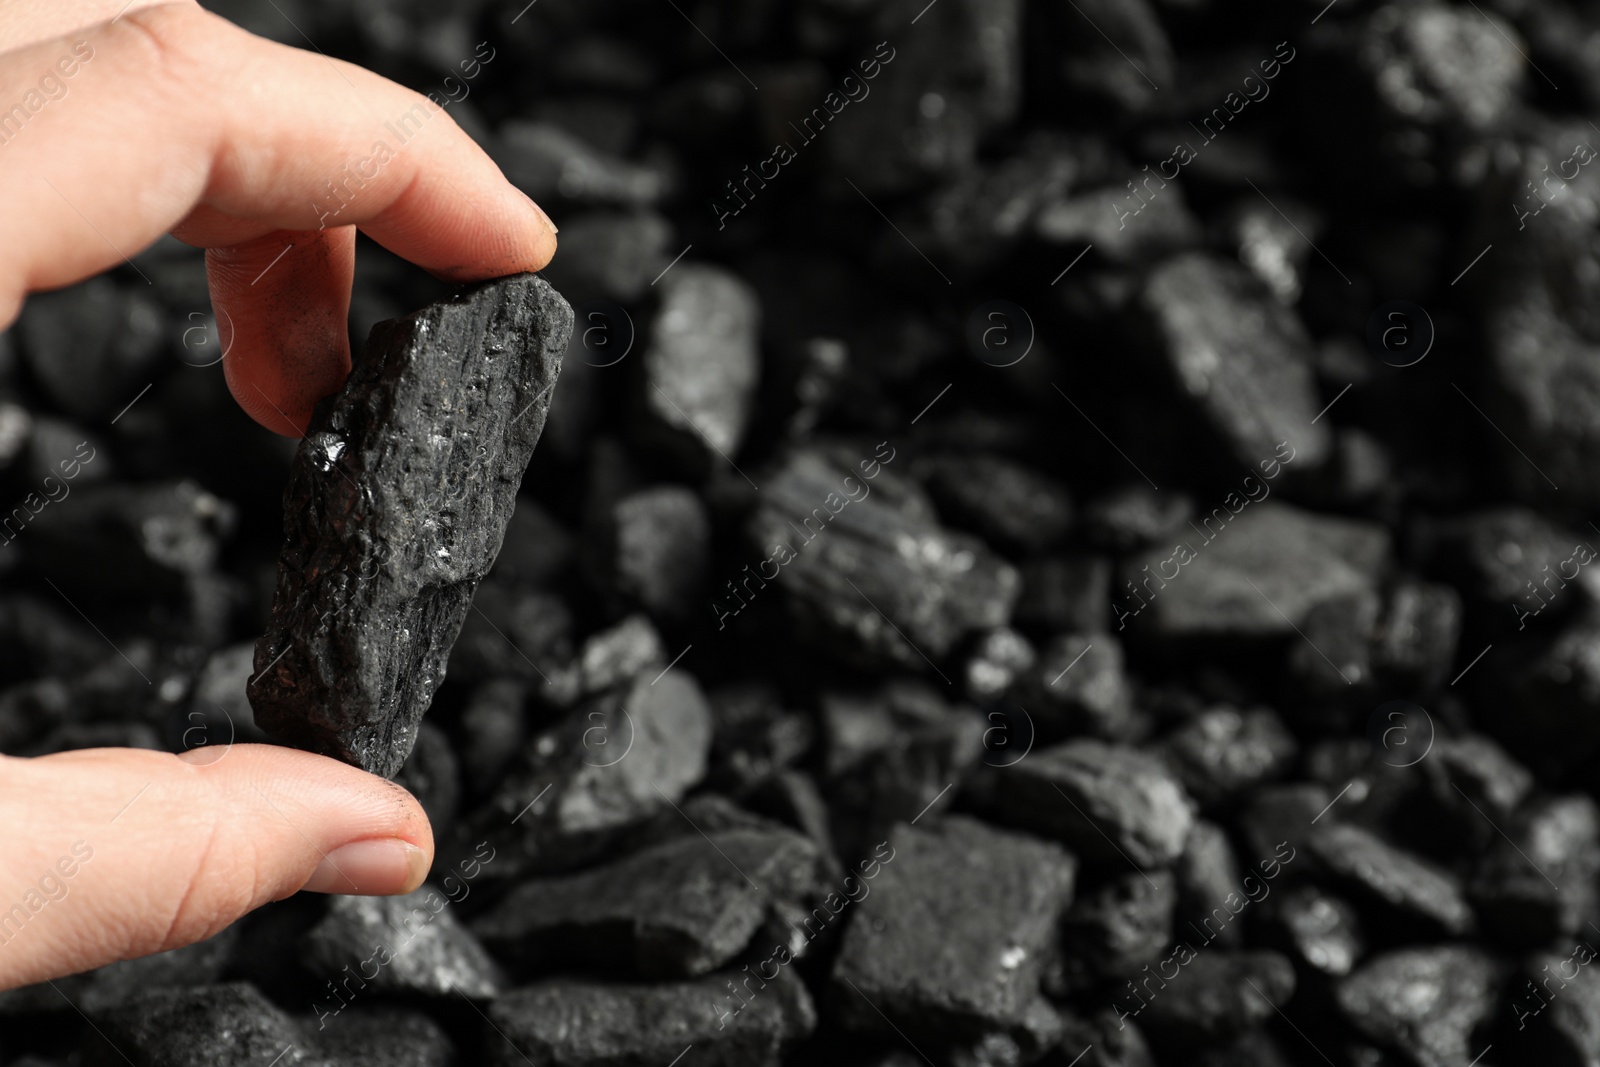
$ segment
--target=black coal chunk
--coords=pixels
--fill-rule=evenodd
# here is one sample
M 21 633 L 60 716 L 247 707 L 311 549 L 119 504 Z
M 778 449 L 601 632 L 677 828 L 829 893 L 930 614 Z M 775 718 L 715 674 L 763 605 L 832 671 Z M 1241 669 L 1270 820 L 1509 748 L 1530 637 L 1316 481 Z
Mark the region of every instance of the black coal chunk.
M 1355 910 L 1348 903 L 1314 886 L 1297 886 L 1286 890 L 1266 905 L 1267 922 L 1286 950 L 1308 966 L 1329 975 L 1338 976 L 1349 974 L 1366 949 Z
M 1311 367 L 1310 341 L 1300 321 L 1240 266 L 1193 252 L 1170 259 L 1152 274 L 1142 294 L 1142 312 L 1148 316 L 1155 358 L 1175 389 L 1228 456 L 1252 472 L 1258 463 L 1272 459 L 1282 442 L 1292 445 L 1295 466 L 1317 467 L 1330 452 L 1330 437 L 1325 424 L 1311 424 L 1320 406 Z
M 340 392 L 320 403 L 297 454 L 285 496 L 285 540 L 271 622 L 256 651 L 257 677 L 249 692 L 259 725 L 280 740 L 392 777 L 408 755 L 477 588 L 500 548 L 521 478 L 542 428 L 572 322 L 571 309 L 547 283 L 531 274 L 480 285 L 410 316 L 375 327 L 365 352 Z
M 912 485 L 885 468 L 897 455 L 893 445 L 884 442 L 855 454 L 809 450 L 793 452 L 775 473 L 763 476 L 762 504 L 748 527 L 752 542 L 769 556 L 760 566 L 781 568 L 784 590 L 801 630 L 819 635 L 849 658 L 923 669 L 949 653 L 966 632 L 1006 625 L 1018 590 L 1018 572 L 973 536 L 946 530 L 936 521 L 930 502 Z M 744 610 L 736 594 L 713 605 L 721 623 Z M 742 579 L 738 585 L 751 597 L 761 595 L 760 580 Z
M 1095 867 L 1123 872 L 1130 862 L 1141 867 L 1167 866 L 1181 854 L 1194 820 L 1191 801 L 1173 773 L 1157 758 L 1131 747 L 1082 739 L 1040 751 L 997 774 L 994 801 L 1002 820 L 1063 842 Z
M 1297 754 L 1297 743 L 1275 713 L 1265 707 L 1242 711 L 1222 705 L 1207 711 L 1165 737 L 1161 747 L 1189 794 L 1205 805 L 1217 804 L 1286 770 Z
M 1496 995 L 1501 970 L 1492 957 L 1478 949 L 1459 945 L 1402 949 L 1380 955 L 1340 982 L 1336 992 L 1339 1006 L 1350 1022 L 1372 1039 L 1397 1048 L 1422 1067 L 1447 1067 L 1468 1063 L 1484 1049 L 1474 1043 L 1474 1033 L 1501 1005 Z
M 536 1063 L 546 1067 L 600 1067 L 604 1065 L 669 1064 L 693 1045 L 692 1062 L 720 1067 L 777 1067 L 786 1048 L 816 1028 L 816 1013 L 805 987 L 788 967 L 780 967 L 772 979 L 751 978 L 743 971 L 715 974 L 688 981 L 627 984 L 568 977 L 539 983 L 503 995 L 490 1006 L 482 1040 L 493 1065 L 508 1067 Z
M 303 937 L 304 960 L 319 977 L 327 978 L 327 987 L 317 989 L 316 1011 L 338 1011 L 344 1004 L 343 996 L 371 987 L 375 994 L 410 994 L 442 998 L 460 994 L 477 998 L 492 998 L 503 987 L 499 970 L 477 939 L 458 921 L 450 905 L 465 900 L 471 889 L 470 882 L 450 873 L 441 886 L 428 885 L 408 895 L 385 897 L 333 896 L 326 915 Z
M 1387 905 L 1410 918 L 1420 919 L 1447 933 L 1461 935 L 1474 927 L 1474 914 L 1458 878 L 1412 854 L 1391 845 L 1367 829 L 1334 823 L 1318 827 L 1308 843 L 1316 859 L 1335 877 L 1368 898 Z
M 661 812 L 668 812 L 705 774 L 711 742 L 712 716 L 705 697 L 692 677 L 677 668 L 653 683 L 647 675 L 636 678 L 631 686 L 582 704 L 557 724 L 530 739 L 518 755 L 503 785 L 471 821 L 500 856 L 485 874 L 507 878 L 526 871 L 564 871 L 598 857 L 620 834 Z
M 1496 835 L 1483 857 L 1471 890 L 1473 899 L 1483 917 L 1486 928 L 1512 943 L 1533 947 L 1584 932 L 1584 918 L 1593 915 L 1597 902 L 1596 879 L 1600 872 L 1600 810 L 1589 796 L 1544 797 L 1527 805 L 1503 825 L 1506 836 Z
M 890 851 L 850 923 L 833 973 L 833 996 L 845 1025 L 859 1032 L 894 1034 L 888 1024 L 958 1049 L 979 1045 L 1010 1048 L 1012 1057 L 1025 1061 L 1059 1038 L 1062 1019 L 1039 993 L 1039 977 L 1051 958 L 1061 912 L 1070 902 L 1077 863 L 1056 846 L 1021 835 L 997 831 L 969 819 L 954 816 L 935 828 L 898 826 L 889 839 Z
M 1377 524 L 1314 513 L 1266 499 L 1254 504 L 1231 492 L 1194 526 L 1193 536 L 1179 536 L 1173 543 L 1150 551 L 1125 564 L 1114 608 L 1120 628 L 1175 638 L 1259 638 L 1292 636 L 1315 604 L 1375 587 L 1389 557 L 1389 534 Z
M 568 876 L 526 880 L 475 922 L 473 928 L 498 957 L 544 971 L 573 967 L 618 970 L 631 977 L 691 977 L 721 968 L 739 954 L 776 908 L 786 921 L 804 913 L 823 872 L 824 858 L 813 842 L 793 831 L 733 829 L 701 835 L 692 832 L 608 864 Z
M 1040 553 L 1058 546 L 1072 526 L 1072 504 L 1066 489 L 1058 481 L 1030 468 L 997 456 L 934 456 L 913 468 L 915 474 L 924 482 L 944 518 L 950 523 L 976 532 L 998 546 L 1027 555 Z
M 1174 910 L 1178 900 L 1177 880 L 1170 871 L 1158 870 L 1146 874 L 1137 872 L 1115 875 L 1082 894 L 1066 915 L 1063 926 L 1063 942 L 1068 952 L 1069 980 L 1077 980 L 1084 965 L 1106 975 L 1131 975 L 1146 963 L 1153 963 L 1172 939 Z
M 1153 1039 L 1172 1043 L 1209 1042 L 1236 1036 L 1275 1017 L 1276 1009 L 1291 998 L 1296 986 L 1294 968 L 1287 958 L 1270 951 L 1206 951 L 1203 945 L 1190 946 L 1180 938 L 1180 946 L 1171 959 L 1180 966 L 1177 977 L 1163 982 L 1164 970 L 1153 987 L 1141 981 L 1141 988 L 1149 991 L 1149 1000 L 1136 1016 Z

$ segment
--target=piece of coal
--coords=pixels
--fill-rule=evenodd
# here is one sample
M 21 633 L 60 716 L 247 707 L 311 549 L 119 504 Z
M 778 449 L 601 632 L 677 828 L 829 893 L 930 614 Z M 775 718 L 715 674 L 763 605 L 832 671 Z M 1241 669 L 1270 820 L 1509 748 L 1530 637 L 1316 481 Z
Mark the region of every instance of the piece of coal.
M 645 378 L 643 401 L 657 439 L 697 474 L 716 464 L 733 463 L 752 418 L 761 368 L 760 345 L 761 306 L 757 293 L 747 281 L 720 267 L 688 262 L 672 268 L 660 280 L 661 302 L 650 327 L 650 341 L 643 358 Z
M 107 1047 L 91 1047 L 90 1062 L 108 1064 L 127 1061 L 138 1067 L 213 1067 L 218 1064 L 271 1063 L 278 1056 L 282 1064 L 328 1067 L 326 1060 L 314 1054 L 296 1021 L 272 1003 L 254 986 L 240 981 L 207 986 L 157 988 L 108 1009 L 95 1017 L 96 1028 Z
M 1447 934 L 1462 935 L 1474 927 L 1474 915 L 1459 880 L 1450 873 L 1388 843 L 1364 828 L 1333 823 L 1320 826 L 1309 840 L 1311 852 L 1333 876 L 1370 899 L 1385 903 L 1410 919 L 1421 919 Z
M 1314 886 L 1307 885 L 1288 888 L 1265 905 L 1264 910 L 1268 926 L 1281 941 L 1282 947 L 1308 966 L 1331 976 L 1342 976 L 1350 973 L 1366 951 L 1356 911 L 1346 902 Z
M 1154 962 L 1173 938 L 1173 917 L 1178 898 L 1177 881 L 1170 871 L 1158 870 L 1146 875 L 1136 872 L 1116 875 L 1083 894 L 1073 905 L 1063 921 L 1063 942 L 1069 953 L 1069 969 L 1084 962 L 1102 975 L 1131 975 L 1143 965 Z
M 919 670 L 948 654 L 965 632 L 1006 625 L 1019 588 L 1018 572 L 975 537 L 941 528 L 921 490 L 886 467 L 897 455 L 892 443 L 884 442 L 856 453 L 799 450 L 787 455 L 777 471 L 763 476 L 762 503 L 748 527 L 751 540 L 781 569 L 781 584 L 799 628 L 826 638 L 843 655 L 868 662 L 897 664 Z M 745 609 L 736 593 L 712 604 L 723 626 Z M 763 594 L 761 578 L 741 577 L 735 586 L 753 599 Z
M 1159 759 L 1132 747 L 1082 739 L 1037 752 L 996 774 L 995 803 L 1002 821 L 1060 840 L 1094 867 L 1125 872 L 1129 863 L 1142 867 L 1167 866 L 1181 854 L 1194 819 L 1191 802 L 1179 781 Z
M 816 846 L 801 834 L 786 830 L 731 830 L 682 836 L 608 864 L 572 875 L 525 881 L 474 922 L 473 929 L 496 956 L 529 969 L 602 968 L 635 978 L 692 977 L 720 968 L 746 947 L 778 901 L 789 901 L 803 915 L 823 872 L 823 858 Z
M 331 896 L 326 916 L 303 937 L 304 960 L 319 977 L 329 978 L 327 988 L 317 987 L 315 1009 L 319 1011 L 339 1008 L 346 997 L 371 987 L 375 994 L 413 994 L 432 997 L 464 996 L 487 999 L 499 993 L 503 983 L 498 967 L 472 933 L 459 923 L 450 904 L 465 900 L 471 889 L 470 883 L 453 874 L 445 876 L 443 887 L 429 884 L 408 895 L 383 897 Z
M 1214 823 L 1197 819 L 1190 833 L 1183 852 L 1174 865 L 1173 872 L 1177 879 L 1179 894 L 1179 922 L 1193 922 L 1197 931 L 1204 925 L 1206 938 L 1225 947 L 1238 946 L 1243 932 L 1240 925 L 1231 923 L 1232 913 L 1225 908 L 1230 894 L 1237 900 L 1241 886 L 1239 867 L 1225 831 Z
M 1473 1044 L 1473 1032 L 1501 1006 L 1496 994 L 1501 969 L 1490 955 L 1473 947 L 1450 945 L 1400 949 L 1375 957 L 1338 984 L 1337 1003 L 1353 1025 L 1373 1039 L 1402 1049 L 1419 1067 L 1448 1067 L 1468 1063 L 1484 1050 Z
M 729 1067 L 778 1067 L 784 1050 L 816 1028 L 817 1015 L 805 986 L 788 967 L 774 963 L 776 979 L 749 978 L 757 968 L 674 982 L 610 983 L 572 977 L 541 982 L 503 995 L 490 1006 L 483 1042 L 495 1067 L 524 1067 L 531 1062 L 545 1067 L 668 1064 L 693 1046 L 693 1063 Z
M 343 389 L 319 404 L 299 448 L 284 498 L 285 538 L 271 620 L 257 647 L 251 697 L 258 724 L 279 740 L 391 777 L 406 760 L 477 588 L 500 548 L 521 479 L 542 428 L 573 316 L 562 297 L 537 275 L 519 275 L 474 287 L 403 319 L 377 325 Z
M 1265 707 L 1242 711 L 1221 705 L 1206 712 L 1166 736 L 1160 746 L 1189 794 L 1204 805 L 1215 805 L 1286 770 L 1298 753 L 1297 743 L 1275 713 Z
M 485 876 L 510 877 L 526 871 L 565 871 L 597 857 L 621 833 L 676 804 L 704 775 L 711 742 L 711 712 L 698 684 L 680 667 L 652 680 L 642 674 L 629 686 L 579 706 L 554 726 L 534 736 L 519 753 L 505 781 L 473 819 L 475 833 L 483 835 L 500 853 L 495 863 L 485 868 Z
M 1496 835 L 1485 850 L 1471 893 L 1489 931 L 1514 944 L 1536 947 L 1584 932 L 1584 919 L 1594 914 L 1597 901 L 1596 878 L 1600 873 L 1600 811 L 1589 796 L 1576 795 L 1541 799 L 1528 804 L 1503 826 L 1505 836 Z
M 1122 568 L 1122 585 L 1114 590 L 1117 621 L 1135 634 L 1146 631 L 1171 638 L 1292 636 L 1313 606 L 1326 600 L 1374 587 L 1387 561 L 1390 549 L 1388 532 L 1376 524 L 1309 512 L 1270 500 L 1252 504 L 1232 492 L 1195 523 L 1191 534 L 1135 557 Z
M 934 827 L 897 826 L 889 839 L 887 855 L 849 924 L 833 973 L 833 995 L 845 1025 L 858 1032 L 894 1032 L 891 1026 L 959 1049 L 979 1045 L 1010 1049 L 1010 1062 L 1025 1062 L 1060 1037 L 1061 1018 L 1039 992 L 1039 975 L 1052 956 L 1061 912 L 1070 904 L 1077 864 L 1060 847 L 1019 834 L 998 831 L 970 819 L 955 816 Z
M 1275 1017 L 1275 1008 L 1291 999 L 1296 987 L 1294 968 L 1287 958 L 1272 951 L 1249 951 L 1205 950 L 1203 943 L 1190 946 L 1179 933 L 1179 943 L 1190 950 L 1186 959 L 1183 953 L 1174 953 L 1180 969 L 1176 977 L 1153 988 L 1141 981 L 1150 999 L 1136 1014 L 1145 1032 L 1157 1041 L 1172 1044 L 1201 1043 L 1234 1037 Z
M 1176 393 L 1213 436 L 1220 449 L 1251 474 L 1260 462 L 1271 460 L 1283 441 L 1293 447 L 1293 464 L 1311 469 L 1321 464 L 1330 451 L 1331 438 L 1325 425 L 1313 425 L 1319 403 L 1311 367 L 1311 342 L 1301 322 L 1241 266 L 1198 253 L 1186 253 L 1168 260 L 1152 274 L 1143 291 L 1140 310 L 1152 340 L 1153 358 L 1168 377 Z M 1218 358 L 1226 350 L 1233 358 Z

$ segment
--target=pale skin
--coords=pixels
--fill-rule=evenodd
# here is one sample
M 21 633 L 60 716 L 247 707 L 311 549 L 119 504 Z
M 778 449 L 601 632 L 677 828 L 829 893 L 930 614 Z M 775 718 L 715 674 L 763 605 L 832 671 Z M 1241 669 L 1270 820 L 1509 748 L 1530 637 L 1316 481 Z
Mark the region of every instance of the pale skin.
M 360 67 L 259 39 L 187 2 L 10 0 L 0 5 L 0 118 L 54 73 L 59 90 L 0 146 L 0 330 L 12 325 L 29 293 L 66 286 L 116 266 L 166 233 L 205 249 L 212 301 L 230 346 L 222 367 L 233 395 L 250 417 L 276 433 L 299 436 L 316 401 L 338 387 L 350 368 L 347 328 L 357 230 L 446 280 L 465 282 L 544 268 L 556 250 L 555 228 L 445 113 L 435 113 L 322 230 L 316 206 L 330 203 L 326 183 L 369 155 L 385 124 L 425 99 Z M 200 748 L 181 755 L 118 749 L 85 750 L 31 759 L 0 756 L 0 825 L 9 830 L 0 871 L 0 989 L 38 981 L 203 940 L 258 906 L 303 891 L 383 895 L 419 887 L 433 859 L 432 827 L 415 799 L 396 785 L 324 757 L 269 745 Z M 94 54 L 63 79 L 59 64 L 80 41 Z M 26 917 L 6 922 L 16 904 Z

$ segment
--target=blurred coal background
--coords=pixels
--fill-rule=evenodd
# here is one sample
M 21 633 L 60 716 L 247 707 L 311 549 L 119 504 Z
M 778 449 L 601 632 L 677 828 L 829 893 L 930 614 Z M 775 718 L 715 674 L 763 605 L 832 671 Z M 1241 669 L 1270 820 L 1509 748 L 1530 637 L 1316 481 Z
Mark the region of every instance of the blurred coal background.
M 1600 1063 L 1597 873 L 1600 869 L 1600 570 L 1600 257 L 1598 8 L 1592 3 L 1135 0 L 542 0 L 531 3 L 236 0 L 215 9 L 265 37 L 355 61 L 434 97 L 562 227 L 551 279 L 578 308 L 578 328 L 509 534 L 401 780 L 423 798 L 441 846 L 430 887 L 409 900 L 289 899 L 190 949 L 0 996 L 0 1064 L 676 1064 L 1487 1065 Z M 31 300 L 0 346 L 0 483 L 9 511 L 0 567 L 0 750 L 26 755 L 107 744 L 176 749 L 260 739 L 243 692 L 271 594 L 291 445 L 249 422 L 226 394 L 200 254 L 168 239 L 107 276 Z M 445 294 L 442 285 L 364 241 L 355 282 L 351 336 Z

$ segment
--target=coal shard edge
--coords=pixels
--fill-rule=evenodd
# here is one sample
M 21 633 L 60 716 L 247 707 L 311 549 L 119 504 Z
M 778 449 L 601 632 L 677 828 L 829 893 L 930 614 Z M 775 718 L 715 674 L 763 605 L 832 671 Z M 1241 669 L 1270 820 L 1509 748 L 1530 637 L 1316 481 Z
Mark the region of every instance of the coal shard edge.
M 249 696 L 257 724 L 275 739 L 392 778 L 407 758 L 479 585 L 501 548 L 521 479 L 544 425 L 573 322 L 573 311 L 557 291 L 537 275 L 521 274 L 463 289 L 447 300 L 373 328 L 363 355 L 340 391 L 319 404 L 294 459 L 284 498 L 284 540 L 268 629 L 256 644 Z

